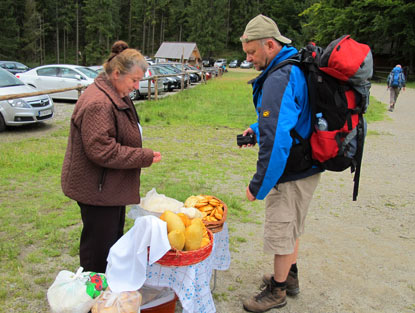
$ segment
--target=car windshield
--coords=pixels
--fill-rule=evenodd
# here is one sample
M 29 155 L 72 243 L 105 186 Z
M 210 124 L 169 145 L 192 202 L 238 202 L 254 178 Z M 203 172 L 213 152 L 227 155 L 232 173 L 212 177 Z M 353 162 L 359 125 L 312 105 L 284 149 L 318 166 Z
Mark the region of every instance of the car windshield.
M 157 67 L 157 69 L 162 75 L 166 75 L 172 73 L 170 72 L 166 69 L 162 67 Z
M 170 74 L 175 73 L 176 75 L 177 71 L 172 68 L 165 66 L 160 66 L 159 68 L 164 71 L 167 73 L 165 74 Z
M 20 70 L 25 70 L 29 68 L 25 65 L 20 63 L 14 63 L 16 64 L 16 68 Z
M 94 79 L 97 75 L 98 77 L 98 72 L 88 68 L 84 67 L 77 67 L 76 69 L 84 74 L 88 77 Z
M 153 67 L 149 67 L 149 69 L 147 69 L 151 72 L 151 76 L 157 75 L 161 75 L 162 74 L 159 68 Z
M 23 85 L 25 84 L 17 78 L 12 74 L 5 70 L 1 69 L 0 70 L 0 87 L 20 86 Z
M 166 65 L 165 68 L 170 69 L 174 72 L 177 73 L 181 73 L 181 70 L 180 70 L 172 65 Z

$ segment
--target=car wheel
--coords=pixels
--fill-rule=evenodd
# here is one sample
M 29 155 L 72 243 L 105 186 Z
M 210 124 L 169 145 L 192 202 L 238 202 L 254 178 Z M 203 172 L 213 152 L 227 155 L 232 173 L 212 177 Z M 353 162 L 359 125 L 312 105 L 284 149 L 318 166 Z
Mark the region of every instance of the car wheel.
M 131 100 L 135 100 L 139 98 L 139 91 L 137 90 L 132 90 L 134 91 L 130 92 L 129 96 Z
M 0 114 L 0 132 L 4 131 L 6 129 L 6 125 L 4 121 L 4 119 L 1 113 Z

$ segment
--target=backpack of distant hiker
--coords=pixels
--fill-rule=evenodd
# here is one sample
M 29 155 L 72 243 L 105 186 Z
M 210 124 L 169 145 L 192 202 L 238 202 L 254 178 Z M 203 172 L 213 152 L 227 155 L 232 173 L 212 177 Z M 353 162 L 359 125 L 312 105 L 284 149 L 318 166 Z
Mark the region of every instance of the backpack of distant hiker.
M 390 75 L 390 81 L 389 85 L 392 87 L 400 87 L 401 83 L 401 70 L 399 67 L 395 67 L 392 71 Z
M 270 71 L 273 71 L 287 64 L 296 64 L 303 70 L 307 81 L 313 126 L 316 121 L 316 113 L 322 113 L 323 118 L 327 121 L 328 131 L 314 129 L 310 140 L 304 140 L 294 129 L 290 135 L 300 143 L 294 143 L 291 149 L 286 169 L 288 173 L 300 164 L 315 164 L 327 170 L 334 171 L 342 171 L 348 168 L 355 173 L 354 180 L 353 201 L 357 199 L 363 150 L 367 127 L 363 115 L 366 111 L 369 103 L 369 92 L 371 84 L 368 80 L 373 74 L 373 61 L 371 51 L 368 45 L 358 43 L 347 34 L 333 41 L 324 49 L 312 43 L 301 49 L 296 57 L 283 61 Z M 301 156 L 300 150 L 304 152 Z

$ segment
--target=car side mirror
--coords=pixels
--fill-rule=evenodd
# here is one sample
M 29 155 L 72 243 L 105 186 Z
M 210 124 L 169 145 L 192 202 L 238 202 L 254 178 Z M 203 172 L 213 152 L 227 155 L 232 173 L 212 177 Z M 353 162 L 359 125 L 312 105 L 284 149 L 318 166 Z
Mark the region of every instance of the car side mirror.
M 77 74 L 76 73 L 75 77 L 77 80 L 81 80 L 82 79 L 81 75 Z

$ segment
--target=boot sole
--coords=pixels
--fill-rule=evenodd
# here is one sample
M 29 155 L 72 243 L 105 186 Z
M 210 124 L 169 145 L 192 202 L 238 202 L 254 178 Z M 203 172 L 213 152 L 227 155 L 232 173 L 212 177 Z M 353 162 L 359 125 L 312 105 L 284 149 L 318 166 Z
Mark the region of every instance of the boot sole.
M 273 309 L 280 308 L 284 307 L 287 303 L 287 301 L 284 301 L 284 302 L 274 306 L 262 311 L 258 310 L 251 310 L 246 308 L 244 304 L 243 306 L 244 310 L 248 312 L 260 313 L 269 311 L 269 310 Z

